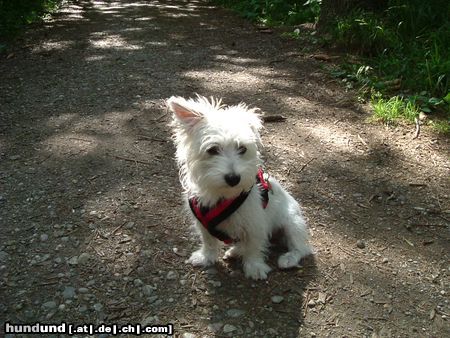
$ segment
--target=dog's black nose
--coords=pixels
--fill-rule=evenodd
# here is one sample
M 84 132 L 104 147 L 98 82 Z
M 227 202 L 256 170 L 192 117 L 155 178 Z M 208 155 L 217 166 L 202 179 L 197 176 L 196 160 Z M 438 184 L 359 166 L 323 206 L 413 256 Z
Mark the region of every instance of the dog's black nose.
M 226 175 L 225 176 L 225 180 L 228 185 L 232 187 L 237 185 L 240 181 L 240 175 L 232 174 L 228 174 Z

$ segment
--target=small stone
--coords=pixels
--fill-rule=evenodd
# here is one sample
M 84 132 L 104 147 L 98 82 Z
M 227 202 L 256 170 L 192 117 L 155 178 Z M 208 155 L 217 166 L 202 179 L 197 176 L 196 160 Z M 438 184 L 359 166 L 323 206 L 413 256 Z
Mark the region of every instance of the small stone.
M 141 279 L 137 278 L 135 280 L 134 278 L 133 284 L 137 287 L 139 287 L 143 285 L 143 283 Z
M 221 287 L 221 285 L 222 285 L 220 281 L 212 281 L 210 282 L 212 286 L 217 287 Z
M 282 302 L 283 302 L 284 298 L 284 297 L 276 295 L 271 297 L 271 301 L 276 304 L 278 304 Z
M 62 294 L 64 299 L 70 299 L 74 298 L 75 294 L 75 288 L 71 286 L 66 286 Z
M 145 296 L 150 296 L 153 292 L 153 287 L 150 285 L 145 285 L 142 287 L 142 291 Z
M 8 259 L 9 261 L 9 255 L 8 253 L 4 251 L 0 251 L 0 262 L 3 263 L 7 261 Z
M 238 328 L 233 325 L 229 324 L 225 324 L 223 328 L 223 331 L 225 334 L 230 333 L 237 330 L 237 329 Z
M 316 305 L 316 303 L 312 298 L 307 304 L 308 307 L 315 307 Z
M 171 271 L 168 272 L 166 276 L 166 279 L 169 280 L 173 280 L 177 278 L 177 274 L 176 272 L 171 270 Z
M 87 311 L 87 306 L 83 305 L 81 305 L 78 309 L 79 312 L 82 313 Z
M 134 227 L 135 223 L 136 222 L 128 222 L 125 226 L 126 229 L 132 229 Z
M 196 338 L 197 336 L 195 334 L 187 332 L 184 333 L 180 336 L 183 338 Z
M 82 287 L 78 289 L 78 292 L 81 294 L 86 294 L 90 291 L 86 288 Z
M 47 241 L 49 237 L 48 235 L 44 233 L 45 234 L 41 234 L 40 236 L 40 240 L 41 242 L 45 242 Z
M 364 241 L 362 240 L 358 240 L 356 244 L 358 248 L 362 249 L 366 248 L 364 247 L 366 246 Z
M 205 273 L 209 275 L 216 275 L 218 271 L 217 270 L 216 268 L 210 268 L 206 270 L 205 269 Z
M 86 253 L 82 253 L 78 258 L 78 264 L 83 264 L 87 263 L 91 256 L 89 255 L 91 254 Z
M 389 259 L 388 261 L 388 257 L 387 259 L 386 257 L 382 259 L 382 263 L 384 264 L 388 263 Z
M 93 309 L 98 312 L 101 312 L 103 309 L 103 305 L 99 303 L 97 303 L 93 305 Z
M 147 317 L 140 323 L 144 326 L 146 326 L 154 324 L 159 324 L 159 320 L 158 316 L 150 316 L 148 317 Z
M 68 260 L 68 264 L 71 265 L 77 265 L 78 263 L 78 258 L 79 257 L 75 256 L 73 257 L 72 257 Z
M 42 308 L 44 309 L 51 310 L 56 308 L 57 306 L 56 302 L 54 301 L 49 301 L 47 302 L 42 304 Z
M 236 318 L 242 316 L 245 312 L 244 310 L 236 309 L 229 309 L 227 312 L 227 316 L 229 317 Z
M 208 330 L 214 333 L 215 333 L 219 332 L 223 325 L 223 323 L 219 322 L 215 323 L 208 324 Z
M 148 302 L 151 304 L 156 302 L 157 301 L 159 297 L 157 296 L 152 296 L 148 298 Z

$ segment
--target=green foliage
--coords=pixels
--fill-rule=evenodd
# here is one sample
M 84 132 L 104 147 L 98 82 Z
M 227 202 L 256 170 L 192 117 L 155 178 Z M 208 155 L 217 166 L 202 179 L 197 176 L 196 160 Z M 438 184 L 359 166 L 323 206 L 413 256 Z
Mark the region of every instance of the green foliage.
M 345 64 L 339 69 L 334 71 L 334 75 L 341 78 L 348 88 L 359 87 L 363 96 L 370 96 L 376 119 L 389 123 L 398 118 L 411 121 L 418 111 L 445 117 L 443 121 L 437 120 L 430 123 L 440 132 L 449 132 L 448 122 L 450 117 L 450 97 L 449 93 L 450 77 L 450 2 L 439 0 L 422 1 L 416 0 L 390 0 L 384 12 L 372 12 L 356 9 L 344 16 L 336 18 L 333 24 L 329 25 L 331 36 L 330 42 L 340 47 L 360 54 L 360 62 L 356 64 Z M 373 92 L 382 93 L 373 96 Z
M 373 13 L 360 10 L 355 10 L 347 16 L 337 18 L 332 32 L 334 43 L 341 47 L 346 48 L 366 54 L 380 53 L 385 49 L 387 45 L 395 44 L 395 36 L 390 30 L 386 28 L 381 18 L 377 15 Z
M 369 58 L 363 61 L 377 71 L 377 76 L 385 79 L 402 79 L 402 88 L 414 92 L 426 91 L 430 97 L 443 97 L 448 91 L 450 79 L 450 2 L 439 0 L 424 1 L 414 0 L 391 0 L 387 9 L 382 13 L 374 13 L 357 9 L 343 17 L 336 18 L 335 23 L 331 27 L 332 41 L 339 46 L 353 50 Z
M 0 39 L 3 40 L 9 39 L 13 37 L 25 26 L 39 20 L 47 13 L 54 11 L 62 0 L 0 0 Z
M 320 10 L 320 6 L 321 0 L 302 0 L 304 1 L 284 0 L 214 0 L 214 2 L 223 6 L 231 8 L 235 10 L 248 19 L 270 26 L 279 25 L 293 25 L 308 22 L 314 22 L 317 20 Z
M 415 105 L 412 102 L 403 100 L 403 99 L 397 96 L 392 97 L 389 99 L 385 99 L 378 95 L 372 98 L 371 103 L 372 107 L 374 111 L 374 117 L 376 120 L 380 120 L 385 123 L 393 123 L 397 120 L 402 119 L 411 122 L 419 115 L 419 112 Z

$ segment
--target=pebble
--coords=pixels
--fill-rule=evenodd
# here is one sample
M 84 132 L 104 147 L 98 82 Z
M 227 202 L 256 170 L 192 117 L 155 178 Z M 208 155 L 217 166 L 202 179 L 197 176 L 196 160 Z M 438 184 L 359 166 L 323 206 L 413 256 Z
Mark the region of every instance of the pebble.
M 75 288 L 71 286 L 66 286 L 64 289 L 64 291 L 62 293 L 64 299 L 70 299 L 74 298 L 75 294 Z
M 8 253 L 4 251 L 0 251 L 0 262 L 4 263 L 5 262 L 9 259 L 9 255 Z
M 316 306 L 316 302 L 312 299 L 307 303 L 308 307 L 315 307 Z
M 268 330 L 268 334 L 272 336 L 278 336 L 278 332 L 274 329 L 273 328 L 269 328 Z
M 183 338 L 196 338 L 197 336 L 195 334 L 187 332 L 184 333 L 180 336 Z
M 68 264 L 71 265 L 77 265 L 78 263 L 78 258 L 79 257 L 75 256 L 73 257 L 72 257 L 68 260 Z
M 78 258 L 77 262 L 79 263 L 77 264 L 83 264 L 87 263 L 91 256 L 89 255 L 91 254 L 86 253 L 82 253 Z
M 49 237 L 48 235 L 44 233 L 45 234 L 41 234 L 40 236 L 40 240 L 41 242 L 45 242 L 47 241 Z
M 101 312 L 103 309 L 103 305 L 99 303 L 97 303 L 93 305 L 93 309 L 98 312 Z
M 387 259 L 386 257 L 382 259 L 382 263 L 385 263 L 383 264 L 388 263 L 389 259 L 388 261 L 388 257 Z
M 135 223 L 136 222 L 128 222 L 125 226 L 126 229 L 132 229 L 134 227 Z
M 219 322 L 215 322 L 217 323 L 212 323 L 207 326 L 209 331 L 214 332 L 214 333 L 219 332 L 223 325 L 223 323 Z
M 81 294 L 85 294 L 89 292 L 90 291 L 86 288 L 82 287 L 78 289 L 78 292 Z
M 54 301 L 50 301 L 43 303 L 41 307 L 44 309 L 46 309 L 51 310 L 56 308 L 57 306 L 56 302 Z
M 147 326 L 153 324 L 159 324 L 159 320 L 158 316 L 148 316 L 150 317 L 146 317 L 141 323 L 143 326 Z
M 271 297 L 271 301 L 276 304 L 278 304 L 282 302 L 283 302 L 284 298 L 284 297 L 276 295 Z
M 155 302 L 156 302 L 156 299 L 157 301 L 159 297 L 157 296 L 152 296 L 148 298 L 148 302 L 151 304 Z
M 242 316 L 245 312 L 244 310 L 236 309 L 229 309 L 226 313 L 228 317 L 236 318 Z
M 176 272 L 171 270 L 171 271 L 168 272 L 166 276 L 166 279 L 169 280 L 173 280 L 177 278 L 177 276 Z
M 233 325 L 229 324 L 225 324 L 223 328 L 223 331 L 225 334 L 230 333 L 237 330 L 237 329 L 238 328 Z
M 363 249 L 364 249 L 366 245 L 364 241 L 362 240 L 358 240 L 356 244 L 358 248 Z
M 142 291 L 145 296 L 150 296 L 153 292 L 153 287 L 150 285 L 145 285 L 142 287 Z
M 216 268 L 210 268 L 206 270 L 205 269 L 205 273 L 209 275 L 216 275 L 218 271 L 217 270 Z
M 143 283 L 141 279 L 137 278 L 135 280 L 134 278 L 133 284 L 137 287 L 139 287 L 143 285 Z

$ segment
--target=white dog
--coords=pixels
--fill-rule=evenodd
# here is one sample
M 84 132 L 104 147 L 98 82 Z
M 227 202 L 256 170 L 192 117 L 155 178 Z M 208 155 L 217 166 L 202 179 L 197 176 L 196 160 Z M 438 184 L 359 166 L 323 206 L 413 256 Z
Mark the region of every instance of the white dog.
M 171 97 L 167 102 L 167 106 L 173 113 L 174 140 L 176 147 L 176 155 L 180 170 L 180 180 L 185 191 L 187 203 L 202 237 L 202 247 L 193 253 L 187 262 L 197 266 L 207 266 L 216 262 L 223 242 L 231 245 L 224 257 L 242 257 L 244 270 L 246 277 L 257 279 L 266 279 L 271 268 L 264 262 L 271 235 L 276 231 L 283 230 L 287 246 L 289 251 L 278 258 L 279 268 L 290 268 L 296 266 L 301 258 L 312 253 L 305 222 L 298 204 L 290 194 L 286 192 L 276 180 L 262 172 L 260 154 L 261 141 L 259 133 L 262 123 L 255 109 L 250 109 L 243 103 L 236 106 L 222 106 L 220 100 L 209 99 L 199 96 L 195 99 L 186 100 L 180 97 Z

